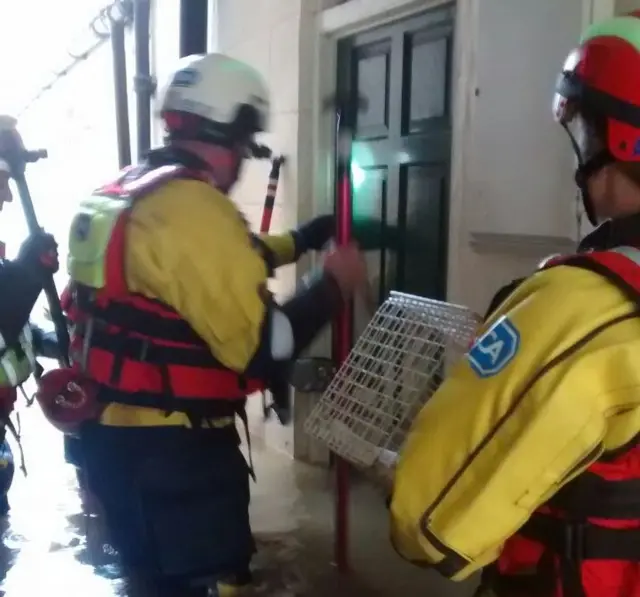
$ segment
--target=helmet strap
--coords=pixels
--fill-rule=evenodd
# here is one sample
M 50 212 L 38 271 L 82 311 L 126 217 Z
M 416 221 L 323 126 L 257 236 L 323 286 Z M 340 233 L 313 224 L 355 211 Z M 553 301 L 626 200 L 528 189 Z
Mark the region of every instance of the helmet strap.
M 589 179 L 603 168 L 610 164 L 616 162 L 613 156 L 606 148 L 598 151 L 585 161 L 580 147 L 568 126 L 564 123 L 561 124 L 567 133 L 577 158 L 578 162 L 574 177 L 575 181 L 580 193 L 584 209 L 588 219 L 592 226 L 598 225 L 593 201 L 588 190 L 588 183 Z
M 598 223 L 596 216 L 593 202 L 588 189 L 588 182 L 591 177 L 616 160 L 608 150 L 601 150 L 584 162 L 580 161 L 575 173 L 575 181 L 580 191 L 583 204 L 589 222 L 595 227 Z
M 214 122 L 198 115 L 173 111 L 175 112 L 166 112 L 163 116 L 167 125 L 167 141 L 197 141 L 229 149 L 233 149 L 236 145 L 244 143 L 249 145 L 258 129 L 247 125 L 243 122 L 221 123 Z

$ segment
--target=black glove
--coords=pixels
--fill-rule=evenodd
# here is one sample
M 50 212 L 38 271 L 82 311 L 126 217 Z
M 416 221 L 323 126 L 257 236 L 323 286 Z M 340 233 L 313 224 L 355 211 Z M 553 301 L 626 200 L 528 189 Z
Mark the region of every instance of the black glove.
M 320 251 L 325 247 L 334 236 L 335 228 L 335 217 L 332 215 L 319 216 L 300 226 L 297 230 L 293 232 L 296 246 L 296 256 L 300 256 L 310 250 Z
M 53 236 L 42 231 L 28 237 L 21 246 L 16 260 L 22 267 L 36 278 L 40 280 L 47 275 L 51 275 L 57 272 L 59 268 L 57 245 Z
M 61 357 L 57 337 L 55 332 L 47 332 L 32 323 L 31 327 L 34 351 L 37 356 L 54 359 L 58 359 Z
M 372 218 L 364 219 L 358 218 L 352 222 L 352 237 L 360 246 L 363 251 L 370 251 L 379 250 L 384 247 L 391 250 L 398 250 L 402 236 L 397 226 L 384 225 L 381 220 Z M 325 215 L 314 218 L 293 232 L 296 245 L 296 258 L 310 250 L 321 251 L 334 236 L 336 227 L 335 216 L 331 215 Z

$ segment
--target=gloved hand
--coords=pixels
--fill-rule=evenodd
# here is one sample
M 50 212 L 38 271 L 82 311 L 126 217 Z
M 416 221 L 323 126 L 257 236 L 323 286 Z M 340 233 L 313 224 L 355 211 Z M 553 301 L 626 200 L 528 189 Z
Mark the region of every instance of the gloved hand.
M 345 299 L 349 299 L 355 294 L 359 292 L 365 292 L 368 288 L 368 274 L 366 261 L 363 254 L 355 243 L 346 246 L 337 248 L 325 257 L 323 267 L 325 272 L 333 277 L 342 292 Z
M 293 232 L 296 245 L 296 252 L 298 256 L 303 254 L 310 250 L 321 251 L 334 236 L 335 226 L 335 217 L 332 215 L 324 215 L 317 217 L 302 225 Z
M 32 323 L 31 327 L 34 351 L 37 356 L 41 356 L 46 358 L 57 359 L 61 358 L 57 337 L 55 332 L 47 332 Z
M 34 235 L 30 235 L 23 243 L 20 248 L 17 259 L 20 264 L 37 278 L 40 279 L 44 276 L 53 274 L 57 272 L 59 267 L 57 244 L 53 236 L 42 231 Z
M 356 218 L 352 224 L 352 236 L 363 251 L 370 251 L 379 250 L 384 246 L 392 250 L 397 250 L 401 236 L 398 227 L 385 225 L 381 220 L 372 218 Z M 336 224 L 334 215 L 324 215 L 315 218 L 304 224 L 293 233 L 296 240 L 297 257 L 310 250 L 321 251 L 334 236 Z

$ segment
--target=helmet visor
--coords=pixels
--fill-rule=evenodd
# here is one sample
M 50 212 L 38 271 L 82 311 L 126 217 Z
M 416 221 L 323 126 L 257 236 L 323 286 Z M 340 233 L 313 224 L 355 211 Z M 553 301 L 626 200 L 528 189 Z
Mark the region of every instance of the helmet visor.
M 557 82 L 553 103 L 553 111 L 556 121 L 564 127 L 570 136 L 573 145 L 580 163 L 585 163 L 602 149 L 602 144 L 591 120 L 586 118 L 583 111 L 586 88 L 576 71 L 581 56 L 579 51 L 575 50 L 568 56 Z
M 560 124 L 565 125 L 572 121 L 578 111 L 578 103 L 581 93 L 581 84 L 576 74 L 576 69 L 580 59 L 580 53 L 577 49 L 569 54 L 566 60 L 561 73 L 558 78 L 552 106 L 554 117 Z

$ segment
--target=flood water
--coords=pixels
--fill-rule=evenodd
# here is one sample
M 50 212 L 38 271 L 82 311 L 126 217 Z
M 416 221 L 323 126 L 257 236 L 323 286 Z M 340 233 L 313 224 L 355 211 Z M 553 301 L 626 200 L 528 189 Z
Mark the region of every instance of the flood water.
M 252 486 L 252 523 L 259 550 L 254 561 L 256 585 L 242 594 L 276 597 L 394 597 L 398 596 L 466 597 L 472 594 L 474 583 L 464 585 L 450 583 L 434 573 L 410 566 L 398 558 L 389 545 L 386 507 L 380 490 L 364 482 L 354 482 L 351 497 L 350 553 L 352 570 L 348 576 L 338 575 L 332 563 L 333 533 L 333 476 L 329 471 L 292 462 L 287 456 L 254 447 L 254 461 L 258 479 Z M 84 512 L 78 491 L 74 469 L 64 463 L 62 436 L 44 420 L 37 407 L 20 410 L 28 477 L 19 472 L 19 453 L 15 448 L 16 471 L 9 497 L 11 511 L 7 519 L 0 519 L 2 538 L 0 545 L 0 597 L 33 597 L 38 594 L 53 597 L 135 597 L 127 589 L 118 569 L 116 555 L 107 543 L 99 515 Z
M 106 542 L 99 515 L 85 511 L 79 495 L 74 469 L 64 463 L 61 436 L 44 421 L 36 406 L 22 413 L 23 443 L 28 474 L 25 478 L 20 471 L 18 451 L 14 450 L 16 472 L 9 496 L 11 507 L 10 515 L 1 521 L 3 534 L 0 558 L 2 569 L 2 595 L 9 597 L 31 597 L 42 594 L 65 597 L 108 597 L 129 594 L 118 568 L 116 555 Z M 301 466 L 299 475 L 290 471 L 283 475 L 282 470 L 294 466 L 290 460 L 263 451 L 254 454 L 259 482 L 254 486 L 252 514 L 259 550 L 255 559 L 256 583 L 246 594 L 288 597 L 308 595 L 376 595 L 374 591 L 350 579 L 340 578 L 331 564 L 331 529 L 313 517 L 302 496 L 308 491 L 321 490 L 327 476 Z

